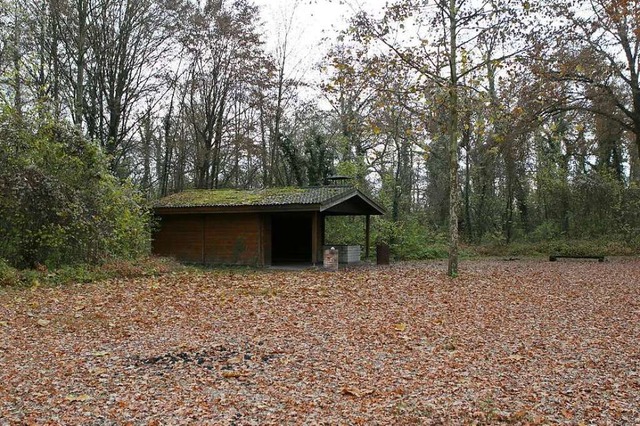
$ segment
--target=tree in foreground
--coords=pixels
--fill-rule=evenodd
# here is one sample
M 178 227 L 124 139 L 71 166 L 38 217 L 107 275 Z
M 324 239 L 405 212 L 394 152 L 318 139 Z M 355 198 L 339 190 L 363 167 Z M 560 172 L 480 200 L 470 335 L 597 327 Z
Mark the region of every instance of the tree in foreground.
M 458 272 L 458 229 L 460 196 L 459 179 L 459 145 L 464 107 L 460 102 L 461 96 L 470 89 L 469 81 L 477 77 L 478 71 L 490 65 L 494 66 L 515 55 L 519 46 L 509 44 L 509 40 L 516 31 L 525 26 L 524 20 L 513 19 L 526 11 L 518 2 L 507 0 L 488 2 L 475 2 L 467 0 L 446 0 L 426 1 L 398 0 L 387 5 L 382 16 L 377 18 L 362 12 L 354 19 L 352 35 L 355 39 L 370 48 L 388 52 L 390 60 L 398 62 L 414 72 L 416 76 L 416 84 L 412 91 L 419 93 L 426 108 L 439 112 L 439 117 L 435 117 L 436 125 L 426 123 L 424 127 L 433 129 L 431 139 L 446 138 L 449 182 L 449 253 L 448 274 L 455 277 Z M 488 54 L 486 47 L 489 40 L 497 40 L 500 47 L 495 55 Z

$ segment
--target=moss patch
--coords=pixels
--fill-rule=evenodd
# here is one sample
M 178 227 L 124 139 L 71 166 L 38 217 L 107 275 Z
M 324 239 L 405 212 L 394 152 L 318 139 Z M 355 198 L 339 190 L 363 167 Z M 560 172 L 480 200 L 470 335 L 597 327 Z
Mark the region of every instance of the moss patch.
M 305 195 L 317 189 L 310 189 L 291 187 L 283 187 L 279 188 L 270 188 L 258 190 L 240 190 L 230 189 L 208 190 L 188 190 L 163 198 L 157 202 L 156 207 L 178 207 L 201 206 L 231 206 L 254 205 L 272 205 L 298 203 Z

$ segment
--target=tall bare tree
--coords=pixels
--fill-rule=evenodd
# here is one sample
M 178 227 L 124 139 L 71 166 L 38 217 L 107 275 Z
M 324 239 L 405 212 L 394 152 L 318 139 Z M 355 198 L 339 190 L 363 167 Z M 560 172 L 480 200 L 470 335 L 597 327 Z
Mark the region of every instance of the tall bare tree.
M 580 0 L 572 2 L 559 1 L 551 2 L 553 7 L 548 9 L 556 19 L 561 16 L 562 22 L 544 34 L 543 47 L 537 57 L 539 65 L 536 69 L 543 79 L 565 85 L 556 104 L 550 106 L 551 110 L 565 110 L 570 109 L 587 110 L 619 124 L 624 130 L 632 134 L 636 150 L 640 147 L 640 0 Z
M 187 69 L 186 80 L 182 83 L 184 95 L 181 107 L 191 127 L 196 148 L 195 169 L 195 186 L 199 188 L 217 188 L 219 184 L 225 138 L 228 134 L 228 130 L 233 109 L 234 94 L 243 90 L 242 86 L 251 82 L 254 73 L 260 73 L 262 56 L 261 43 L 256 27 L 258 9 L 245 0 L 237 0 L 228 4 L 224 2 L 212 2 L 205 4 L 203 8 L 193 10 L 186 31 L 185 41 L 189 59 Z
M 458 272 L 458 214 L 460 201 L 459 170 L 460 113 L 462 107 L 459 102 L 461 90 L 465 90 L 464 77 L 485 66 L 489 62 L 500 62 L 514 55 L 518 49 L 503 43 L 501 55 L 494 58 L 483 58 L 479 43 L 491 34 L 499 33 L 504 41 L 514 33 L 515 21 L 513 17 L 520 2 L 506 0 L 498 1 L 438 0 L 433 2 L 402 0 L 387 5 L 382 16 L 378 19 L 362 12 L 354 21 L 353 32 L 358 40 L 369 45 L 377 43 L 392 52 L 398 60 L 416 72 L 423 81 L 429 81 L 446 94 L 444 103 L 445 125 L 439 134 L 446 135 L 448 144 L 449 202 L 449 253 L 448 274 L 455 277 Z M 424 93 L 424 99 L 434 99 L 432 93 Z M 431 30 L 425 32 L 424 27 Z

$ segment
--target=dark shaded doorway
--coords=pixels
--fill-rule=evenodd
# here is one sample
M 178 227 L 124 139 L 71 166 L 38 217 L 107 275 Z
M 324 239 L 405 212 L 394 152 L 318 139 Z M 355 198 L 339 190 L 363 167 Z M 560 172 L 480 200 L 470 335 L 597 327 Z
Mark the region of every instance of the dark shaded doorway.
M 311 263 L 312 257 L 312 220 L 309 215 L 291 214 L 276 214 L 272 216 L 271 230 L 272 232 L 272 264 Z

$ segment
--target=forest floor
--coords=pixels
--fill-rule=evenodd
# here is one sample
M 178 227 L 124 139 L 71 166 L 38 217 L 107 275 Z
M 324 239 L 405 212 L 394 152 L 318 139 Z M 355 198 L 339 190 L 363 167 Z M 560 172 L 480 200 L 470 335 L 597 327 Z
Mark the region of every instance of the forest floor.
M 398 264 L 387 267 L 362 267 L 330 273 L 321 271 L 221 270 L 179 272 L 158 277 L 30 289 L 0 289 L 0 425 L 9 424 L 383 424 L 640 424 L 640 259 L 616 259 L 603 263 L 588 261 L 546 261 L 533 259 L 516 261 L 484 260 L 462 262 L 460 278 L 448 279 L 443 262 Z

